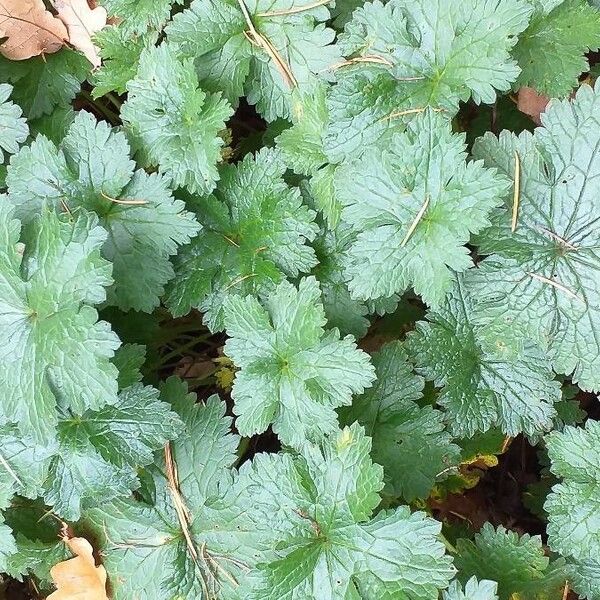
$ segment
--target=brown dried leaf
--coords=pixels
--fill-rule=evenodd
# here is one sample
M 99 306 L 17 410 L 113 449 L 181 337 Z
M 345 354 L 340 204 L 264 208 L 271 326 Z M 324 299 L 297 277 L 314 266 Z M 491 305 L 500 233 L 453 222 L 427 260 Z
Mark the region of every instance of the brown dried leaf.
M 42 0 L 0 0 L 0 37 L 7 38 L 0 46 L 0 53 L 11 60 L 22 60 L 42 54 L 49 54 L 58 51 L 68 41 L 68 33 L 63 23 L 49 12 L 45 7 Z
M 64 24 L 68 31 L 70 44 L 84 54 L 94 67 L 99 67 L 101 62 L 98 49 L 92 42 L 93 35 L 107 25 L 107 11 L 101 7 L 91 8 L 87 0 L 54 0 L 53 4 L 57 11 L 58 17 Z
M 106 589 L 107 574 L 103 566 L 96 566 L 93 554 L 93 548 L 86 539 L 77 537 L 69 538 L 64 537 L 63 540 L 76 557 L 62 562 L 52 567 L 50 572 L 57 589 L 46 600 L 108 600 Z
M 518 93 L 517 106 L 520 111 L 530 116 L 537 125 L 541 124 L 540 116 L 542 112 L 544 112 L 549 101 L 549 97 L 539 94 L 535 89 L 528 87 L 521 87 Z

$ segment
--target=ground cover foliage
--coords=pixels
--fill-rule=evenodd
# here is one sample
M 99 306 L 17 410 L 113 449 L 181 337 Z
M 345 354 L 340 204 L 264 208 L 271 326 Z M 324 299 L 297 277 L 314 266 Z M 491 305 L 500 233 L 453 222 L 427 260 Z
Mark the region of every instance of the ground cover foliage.
M 600 157 L 600 4 L 579 0 L 2 0 L 0 14 L 0 596 L 17 599 L 164 600 L 600 600 Z

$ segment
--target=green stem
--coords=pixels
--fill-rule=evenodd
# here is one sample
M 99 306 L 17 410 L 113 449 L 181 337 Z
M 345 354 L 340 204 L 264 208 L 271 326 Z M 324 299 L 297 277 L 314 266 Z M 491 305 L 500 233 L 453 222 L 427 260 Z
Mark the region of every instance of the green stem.
M 188 350 L 198 343 L 203 341 L 210 337 L 210 334 L 206 334 L 201 336 L 195 337 L 189 341 L 163 356 L 160 360 L 156 366 L 161 367 L 165 364 L 167 364 L 169 360 L 173 359 L 174 357 L 181 356 Z
M 444 535 L 440 533 L 439 536 L 441 540 L 444 544 L 449 553 L 456 554 L 458 553 L 458 552 L 457 548 L 452 544 L 450 542 Z
M 119 116 L 105 106 L 98 102 L 92 97 L 90 93 L 85 90 L 81 90 L 80 95 L 87 101 L 106 118 L 111 124 L 116 126 L 119 122 Z
M 104 96 L 114 105 L 116 109 L 120 112 L 122 106 L 122 102 L 112 93 L 108 93 Z

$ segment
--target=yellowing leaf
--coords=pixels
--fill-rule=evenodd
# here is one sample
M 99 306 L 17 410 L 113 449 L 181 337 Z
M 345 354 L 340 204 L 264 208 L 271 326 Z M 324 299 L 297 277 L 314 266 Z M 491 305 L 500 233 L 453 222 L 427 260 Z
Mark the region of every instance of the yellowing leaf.
M 7 38 L 0 46 L 0 53 L 11 60 L 23 60 L 37 55 L 53 53 L 61 49 L 68 38 L 67 31 L 63 23 L 52 15 L 45 7 L 42 0 L 1 0 L 0 5 L 0 37 Z
M 76 557 L 62 562 L 52 567 L 50 573 L 57 590 L 50 595 L 47 600 L 107 600 L 106 587 L 107 574 L 103 566 L 96 566 L 93 554 L 93 548 L 85 538 L 72 537 L 63 540 Z
M 90 8 L 87 0 L 54 0 L 54 5 L 58 13 L 58 17 L 66 26 L 69 36 L 69 41 L 71 45 L 82 52 L 94 67 L 99 67 L 101 63 L 98 48 L 92 43 L 92 36 L 107 25 L 107 11 L 101 7 Z

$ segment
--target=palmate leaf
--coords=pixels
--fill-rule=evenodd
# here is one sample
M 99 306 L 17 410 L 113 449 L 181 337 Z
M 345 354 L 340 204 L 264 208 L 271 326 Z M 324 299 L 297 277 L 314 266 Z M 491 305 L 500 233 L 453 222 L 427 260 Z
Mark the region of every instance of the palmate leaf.
M 5 524 L 2 511 L 9 506 L 12 494 L 14 481 L 9 477 L 5 477 L 4 472 L 0 472 L 0 564 L 0 572 L 7 572 L 9 561 L 18 551 L 11 528 Z M 0 428 L 0 436 L 2 436 L 2 431 Z
M 146 354 L 145 346 L 137 344 L 127 344 L 120 347 L 113 358 L 113 363 L 117 368 L 119 373 L 118 377 L 119 391 L 140 382 L 142 379 L 142 374 L 140 370 L 145 362 Z
M 221 179 L 213 195 L 195 202 L 196 213 L 203 227 L 201 233 L 180 253 L 175 262 L 176 275 L 168 291 L 166 302 L 172 313 L 178 316 L 188 313 L 193 306 L 203 311 L 205 321 L 212 331 L 223 330 L 223 302 L 229 296 L 264 295 L 287 276 L 294 277 L 309 271 L 317 262 L 314 251 L 305 242 L 313 240 L 319 228 L 314 222 L 315 213 L 303 205 L 299 190 L 288 186 L 284 181 L 285 166 L 277 152 L 263 148 L 256 156 L 249 155 L 236 165 L 225 166 L 221 172 Z
M 600 548 L 600 521 L 598 517 L 600 505 L 600 422 L 588 419 L 585 428 L 566 427 L 563 432 L 553 432 L 546 438 L 552 473 L 563 480 L 552 488 L 544 507 L 549 516 L 548 528 L 549 544 L 553 550 L 573 560 L 583 564 L 590 573 L 589 581 L 595 565 L 595 579 L 598 581 Z M 580 577 L 584 582 L 589 577 Z
M 174 4 L 182 4 L 181 0 L 100 0 L 100 4 L 105 7 L 109 15 L 119 20 L 118 28 L 126 34 L 144 34 L 149 29 L 156 31 L 160 31 L 169 19 L 171 9 Z
M 286 164 L 297 174 L 312 176 L 321 167 L 327 163 L 328 159 L 324 152 L 322 136 L 328 121 L 328 114 L 326 103 L 327 85 L 323 83 L 315 87 L 314 92 L 304 94 L 298 93 L 293 99 L 291 115 L 293 125 L 281 133 L 276 139 L 277 147 L 281 150 Z
M 549 558 L 545 555 L 540 536 L 520 535 L 501 526 L 496 529 L 487 522 L 475 537 L 474 541 L 463 539 L 458 540 L 455 564 L 459 572 L 459 579 L 465 581 L 474 575 L 481 579 L 489 579 L 498 583 L 498 596 L 500 600 L 510 600 L 516 597 L 526 600 L 545 600 L 549 598 L 560 598 L 565 584 L 566 576 L 564 561 L 560 560 L 551 563 Z
M 402 115 L 402 111 L 420 109 L 429 106 L 444 109 L 450 117 L 458 110 L 458 103 L 472 98 L 476 102 L 493 103 L 496 97 L 496 90 L 507 91 L 519 74 L 519 69 L 509 53 L 517 40 L 517 35 L 525 29 L 532 9 L 525 0 L 468 0 L 459 2 L 443 0 L 392 0 L 385 5 L 376 0 L 356 10 L 339 39 L 341 51 L 351 64 L 339 69 L 337 84 L 333 87 L 327 102 L 330 114 L 330 124 L 325 135 L 325 148 L 330 159 L 335 163 L 359 155 L 389 128 L 412 117 L 413 113 Z
M 324 25 L 330 15 L 328 7 L 301 0 L 251 0 L 244 3 L 233 0 L 194 0 L 188 9 L 177 15 L 166 29 L 169 42 L 175 45 L 184 56 L 195 59 L 201 84 L 211 91 L 221 91 L 234 106 L 244 94 L 268 121 L 290 116 L 291 90 L 297 88 L 303 93 L 308 93 L 314 89 L 320 76 L 340 60 L 339 52 L 333 43 L 335 32 Z M 252 32 L 242 9 L 242 3 L 254 30 L 262 37 L 251 42 Z
M 498 139 L 489 133 L 478 140 L 474 148 L 474 155 L 510 177 L 514 175 L 516 158 L 520 165 L 518 217 L 514 232 L 511 226 L 514 216 L 512 192 L 506 196 L 506 207 L 495 215 L 492 226 L 477 239 L 480 254 L 493 255 L 481 262 L 476 273 L 477 320 L 482 326 L 497 327 L 514 332 L 514 338 L 531 337 L 546 351 L 558 373 L 572 374 L 573 381 L 585 389 L 600 389 L 600 263 L 597 242 L 600 231 L 595 209 L 600 188 L 596 174 L 600 166 L 600 91 L 583 84 L 573 102 L 554 101 L 542 118 L 544 126 L 532 134 L 524 131 L 519 137 L 505 131 Z
M 2 457 L 0 464 L 0 483 L 2 494 L 7 496 L 5 504 L 9 505 L 13 494 L 17 494 L 24 497 L 33 498 L 43 495 L 45 481 L 47 477 L 51 459 L 56 453 L 58 445 L 54 440 L 44 445 L 37 443 L 29 436 L 23 436 L 15 425 L 3 425 L 0 429 L 0 453 Z
M 370 441 L 360 426 L 355 424 L 333 435 L 319 446 L 305 446 L 301 455 L 296 458 L 289 454 L 260 454 L 240 468 L 240 479 L 246 485 L 244 493 L 259 524 L 268 523 L 273 530 L 275 558 L 260 564 L 249 576 L 253 589 L 246 597 L 255 600 L 290 600 L 309 598 L 332 600 L 387 598 L 404 598 L 412 600 L 437 600 L 439 589 L 446 587 L 454 571 L 438 537 L 441 524 L 419 512 L 413 513 L 405 506 L 371 515 L 380 501 L 379 492 L 383 485 L 382 468 L 370 461 Z
M 569 574 L 569 580 L 574 590 L 582 598 L 586 598 L 589 600 L 598 600 L 600 597 L 600 563 L 596 560 L 591 560 L 586 562 L 574 562 L 570 565 Z
M 497 583 L 489 580 L 478 581 L 475 576 L 468 580 L 463 589 L 458 581 L 453 581 L 448 590 L 443 593 L 443 600 L 498 600 L 497 591 Z
M 180 432 L 181 424 L 176 414 L 170 411 L 168 404 L 158 401 L 158 390 L 137 384 L 122 391 L 116 404 L 98 411 L 89 411 L 80 417 L 63 417 L 58 424 L 58 452 L 51 462 L 44 496 L 46 503 L 53 506 L 56 513 L 69 520 L 77 520 L 82 509 L 101 504 L 119 496 L 125 496 L 138 487 L 137 469 L 152 462 L 154 451 L 162 448 L 167 440 L 173 439 Z
M 384 467 L 385 495 L 395 498 L 401 497 L 410 503 L 416 498 L 427 498 L 441 472 L 449 472 L 452 466 L 460 463 L 460 448 L 452 443 L 450 435 L 445 431 L 442 414 L 430 406 L 420 408 L 416 401 L 421 397 L 424 383 L 422 378 L 414 374 L 403 347 L 398 341 L 386 345 L 372 357 L 378 379 L 373 387 L 362 395 L 355 398 L 351 407 L 341 409 L 340 420 L 346 425 L 358 420 L 372 439 L 372 456 L 374 461 Z
M 468 278 L 459 277 L 441 307 L 429 313 L 427 322 L 417 322 L 416 331 L 408 335 L 407 348 L 417 367 L 417 371 L 443 389 L 437 402 L 446 410 L 446 420 L 452 432 L 461 437 L 470 437 L 477 432 L 482 432 L 498 425 L 506 435 L 514 436 L 521 432 L 536 436 L 550 429 L 556 414 L 552 405 L 561 399 L 560 384 L 554 380 L 550 365 L 543 352 L 530 341 L 516 341 L 509 324 L 498 322 L 495 327 L 480 327 L 473 320 L 475 297 Z
M 181 423 L 168 405 L 158 400 L 158 391 L 137 384 L 122 391 L 115 404 L 96 411 L 86 411 L 83 415 L 61 414 L 57 427 L 57 440 L 45 445 L 38 444 L 32 438 L 20 436 L 15 427 L 7 426 L 0 428 L 0 447 L 3 459 L 0 465 L 0 483 L 11 484 L 14 493 L 31 498 L 43 495 L 46 504 L 52 506 L 55 514 L 72 521 L 78 520 L 82 509 L 99 505 L 120 496 L 125 496 L 138 487 L 137 469 L 153 462 L 153 452 L 163 447 L 166 441 L 174 438 L 181 430 Z
M 165 178 L 156 174 L 149 175 L 141 169 L 135 171 L 135 164 L 130 157 L 130 149 L 124 134 L 112 129 L 104 122 L 97 122 L 89 112 L 78 112 L 66 136 L 58 148 L 44 136 L 38 136 L 30 146 L 24 148 L 12 160 L 7 173 L 8 200 L 15 205 L 17 216 L 28 223 L 46 204 L 61 211 L 66 208 L 73 213 L 80 207 L 97 214 L 109 237 L 101 247 L 103 256 L 112 262 L 115 283 L 109 290 L 108 301 L 124 310 L 132 309 L 150 311 L 157 306 L 165 284 L 174 275 L 169 257 L 177 252 L 179 246 L 188 242 L 200 229 L 192 214 L 184 210 L 184 202 L 174 199 Z
M 13 154 L 17 152 L 20 146 L 27 138 L 29 131 L 26 121 L 22 116 L 22 109 L 9 100 L 11 94 L 13 89 L 11 85 L 7 84 L 0 84 L 0 165 L 5 159 L 4 153 Z
M 224 141 L 217 134 L 225 128 L 225 122 L 232 114 L 232 109 L 219 93 L 207 94 L 198 85 L 198 80 L 191 60 L 179 60 L 170 46 L 163 43 L 160 47 L 147 49 L 142 53 L 136 77 L 127 83 L 128 99 L 122 106 L 121 117 L 135 144 L 142 152 L 141 156 L 149 165 L 157 166 L 159 171 L 172 180 L 174 186 L 187 188 L 191 192 L 205 194 L 211 192 L 218 178 L 217 166 Z
M 103 541 L 103 557 L 116 600 L 129 600 L 133 597 L 143 600 L 174 600 L 198 598 L 237 598 L 235 582 L 242 579 L 249 565 L 262 556 L 262 544 L 266 543 L 269 524 L 265 522 L 262 527 L 263 531 L 253 532 L 254 526 L 245 513 L 252 507 L 249 503 L 238 500 L 232 488 L 232 466 L 235 462 L 238 437 L 230 433 L 231 418 L 225 417 L 225 405 L 214 395 L 204 405 L 194 404 L 194 397 L 187 394 L 186 386 L 172 377 L 165 385 L 160 396 L 170 402 L 185 424 L 185 430 L 171 445 L 171 478 L 164 458 L 159 459 L 153 474 L 153 505 L 135 500 L 120 500 L 89 511 L 85 518 Z M 230 490 L 230 497 L 223 499 L 225 489 Z M 184 505 L 183 512 L 176 512 Z
M 90 80 L 95 87 L 92 92 L 92 97 L 97 98 L 114 91 L 120 94 L 125 94 L 127 89 L 127 83 L 136 76 L 141 55 L 144 49 L 148 48 L 156 43 L 158 36 L 154 31 L 148 33 L 130 34 L 121 25 L 106 27 L 95 34 L 94 42 L 99 48 L 99 53 L 103 63 L 100 68 L 95 70 Z
M 0 80 L 10 82 L 14 87 L 11 99 L 20 106 L 26 116 L 31 119 L 49 114 L 57 107 L 67 107 L 74 98 L 91 69 L 90 64 L 83 54 L 67 49 L 63 49 L 56 53 L 33 58 L 23 61 L 12 61 L 0 56 Z
M 41 594 L 54 588 L 51 582 L 50 568 L 57 563 L 70 557 L 68 549 L 60 539 L 61 535 L 61 525 L 58 519 L 54 518 L 48 511 L 48 507 L 40 500 L 33 501 L 20 497 L 15 497 L 12 504 L 5 512 L 6 523 L 13 529 L 17 552 L 8 558 L 6 572 L 11 577 L 20 581 L 24 581 L 24 576 L 31 577 Z
M 439 524 L 421 513 L 411 514 L 406 506 L 370 517 L 379 500 L 378 492 L 382 485 L 381 469 L 369 459 L 369 441 L 359 426 L 348 427 L 318 447 L 306 447 L 304 455 L 282 454 L 261 454 L 243 465 L 238 476 L 232 468 L 238 439 L 230 433 L 230 419 L 223 417 L 224 405 L 214 396 L 204 405 L 194 405 L 179 382 L 170 380 L 165 391 L 186 424 L 186 432 L 171 444 L 171 475 L 163 462 L 154 480 L 154 505 L 132 500 L 119 501 L 88 512 L 87 519 L 103 541 L 102 552 L 116 600 L 128 598 L 178 600 L 219 598 L 226 600 L 314 598 L 335 600 L 348 598 L 405 597 L 414 600 L 434 600 L 455 572 L 438 539 Z
M 322 299 L 328 326 L 338 328 L 343 335 L 351 334 L 357 339 L 362 338 L 367 332 L 370 322 L 367 315 L 371 312 L 367 302 L 352 298 L 347 283 L 345 272 L 348 261 L 348 250 L 356 238 L 356 234 L 345 223 L 341 223 L 333 230 L 323 228 L 320 234 L 313 243 L 318 261 L 313 273 L 318 280 L 322 291 Z M 393 310 L 397 304 L 397 296 L 390 300 L 389 310 Z
M 18 253 L 19 223 L 12 218 L 12 209 L 6 201 L 0 205 L 0 338 L 4 342 L 0 347 L 0 421 L 17 423 L 22 435 L 31 435 L 38 441 L 49 441 L 53 436 L 58 417 L 58 409 L 69 409 L 80 415 L 88 409 L 97 409 L 117 401 L 117 369 L 108 361 L 120 343 L 107 324 L 97 320 L 97 312 L 89 305 L 104 301 L 106 286 L 111 284 L 110 265 L 100 257 L 100 249 L 107 235 L 91 214 L 82 215 L 69 222 L 68 218 L 44 209 L 23 232 L 20 239 L 25 245 L 24 255 Z
M 563 97 L 569 95 L 578 82 L 579 75 L 590 68 L 585 53 L 591 50 L 597 50 L 600 45 L 600 11 L 591 7 L 585 0 L 555 0 L 549 1 L 529 0 L 535 9 L 528 28 L 521 34 L 512 52 L 522 70 L 517 80 L 516 86 L 529 86 L 550 97 Z
M 253 296 L 228 298 L 225 305 L 225 325 L 229 337 L 225 346 L 225 352 L 238 368 L 232 391 L 237 430 L 244 436 L 264 432 L 271 423 L 283 443 L 299 447 L 306 439 L 314 440 L 337 429 L 336 407 L 350 404 L 353 393 L 360 393 L 374 381 L 374 371 L 367 354 L 357 348 L 352 335 L 341 339 L 337 329 L 325 330 L 326 323 L 319 285 L 314 277 L 301 279 L 297 288 L 287 281 L 281 282 L 269 296 L 264 307 Z
M 385 149 L 374 148 L 362 158 L 342 166 L 336 171 L 335 188 L 343 207 L 342 218 L 359 234 L 348 252 L 350 261 L 346 271 L 352 296 L 363 299 L 387 298 L 397 293 L 401 295 L 411 284 L 429 305 L 438 305 L 451 285 L 452 271 L 463 271 L 473 264 L 465 245 L 471 233 L 479 231 L 489 224 L 488 215 L 509 187 L 506 179 L 494 170 L 484 168 L 481 162 L 467 162 L 463 135 L 452 133 L 449 122 L 441 115 L 429 110 L 413 119 L 405 132 L 395 134 Z
M 17 553 L 17 547 L 10 528 L 5 524 L 0 513 L 0 572 L 6 572 L 8 568 L 8 561 L 11 556 Z

